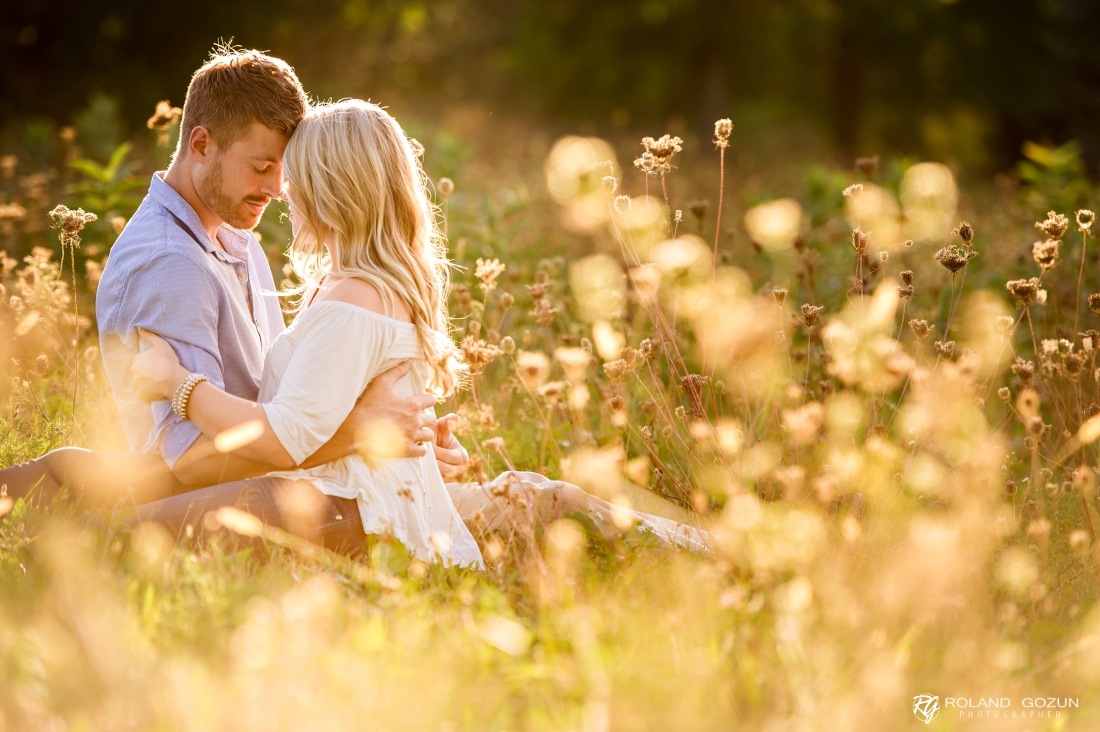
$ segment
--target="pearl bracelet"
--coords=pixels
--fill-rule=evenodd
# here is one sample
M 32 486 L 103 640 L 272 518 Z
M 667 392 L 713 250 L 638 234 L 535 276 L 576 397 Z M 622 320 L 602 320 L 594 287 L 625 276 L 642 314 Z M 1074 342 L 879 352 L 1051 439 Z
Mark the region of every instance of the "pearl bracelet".
M 172 410 L 184 420 L 189 420 L 188 413 L 189 401 L 193 390 L 197 384 L 203 381 L 209 382 L 208 377 L 198 373 L 190 373 L 180 384 L 175 392 L 172 401 Z

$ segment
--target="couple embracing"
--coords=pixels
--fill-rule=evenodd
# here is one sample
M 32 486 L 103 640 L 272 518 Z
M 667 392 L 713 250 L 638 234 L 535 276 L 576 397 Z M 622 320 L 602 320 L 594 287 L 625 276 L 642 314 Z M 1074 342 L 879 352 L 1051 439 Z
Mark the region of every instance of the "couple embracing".
M 130 519 L 162 522 L 177 537 L 203 530 L 205 514 L 229 505 L 253 514 L 265 522 L 337 550 L 356 551 L 370 533 L 391 535 L 422 560 L 480 567 L 483 559 L 470 529 L 485 532 L 509 525 L 507 493 L 523 491 L 534 520 L 548 521 L 573 511 L 613 524 L 614 507 L 576 487 L 529 473 L 507 473 L 491 487 L 443 482 L 461 473 L 469 456 L 450 432 L 454 415 L 436 420 L 433 405 L 460 385 L 464 366 L 448 330 L 446 302 L 450 263 L 420 162 L 398 121 L 377 105 L 357 100 L 312 105 L 287 63 L 258 52 L 230 49 L 216 54 L 193 76 L 183 109 L 179 145 L 167 172 L 154 174 L 147 196 L 115 244 L 99 286 L 96 306 L 103 359 L 132 452 L 119 454 L 64 448 L 0 472 L 10 496 L 48 499 L 64 486 L 84 507 L 131 507 Z M 293 322 L 286 328 L 266 257 L 251 232 L 274 197 L 288 201 L 293 232 L 289 261 L 301 283 Z M 703 531 L 637 512 L 632 521 L 664 542 L 705 551 L 709 542 Z M 367 425 L 386 421 L 404 432 L 404 457 L 364 460 L 373 446 L 355 444 Z M 251 434 L 230 452 L 216 438 L 244 432 Z

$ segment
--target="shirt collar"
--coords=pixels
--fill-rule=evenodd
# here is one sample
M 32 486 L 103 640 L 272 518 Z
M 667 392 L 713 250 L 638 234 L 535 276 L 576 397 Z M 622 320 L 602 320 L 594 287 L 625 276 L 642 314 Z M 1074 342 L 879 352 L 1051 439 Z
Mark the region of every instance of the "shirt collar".
M 195 210 L 173 187 L 164 181 L 163 177 L 167 171 L 160 171 L 153 174 L 149 189 L 149 194 L 184 223 L 189 228 L 205 251 L 219 257 L 223 257 L 228 253 L 213 243 Z M 241 251 L 246 252 L 251 236 L 250 232 L 235 229 L 223 223 L 219 228 L 219 234 L 231 240 L 226 248 L 231 256 L 247 261 L 246 257 L 238 256 Z

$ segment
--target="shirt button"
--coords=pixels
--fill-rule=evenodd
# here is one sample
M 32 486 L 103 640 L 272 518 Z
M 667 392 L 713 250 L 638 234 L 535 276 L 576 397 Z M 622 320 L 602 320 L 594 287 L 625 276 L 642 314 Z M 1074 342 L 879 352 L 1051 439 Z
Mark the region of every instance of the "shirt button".
M 243 273 L 238 273 L 238 279 L 243 282 L 246 278 L 246 275 Z

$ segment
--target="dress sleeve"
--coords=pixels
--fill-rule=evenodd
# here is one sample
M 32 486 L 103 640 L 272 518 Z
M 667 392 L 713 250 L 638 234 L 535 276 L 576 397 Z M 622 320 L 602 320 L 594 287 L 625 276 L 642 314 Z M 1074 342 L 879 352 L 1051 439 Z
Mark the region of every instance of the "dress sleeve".
M 276 436 L 296 464 L 300 464 L 333 437 L 384 360 L 394 334 L 391 326 L 368 311 L 344 303 L 318 303 L 298 343 L 272 400 L 262 405 L 269 423 Z

